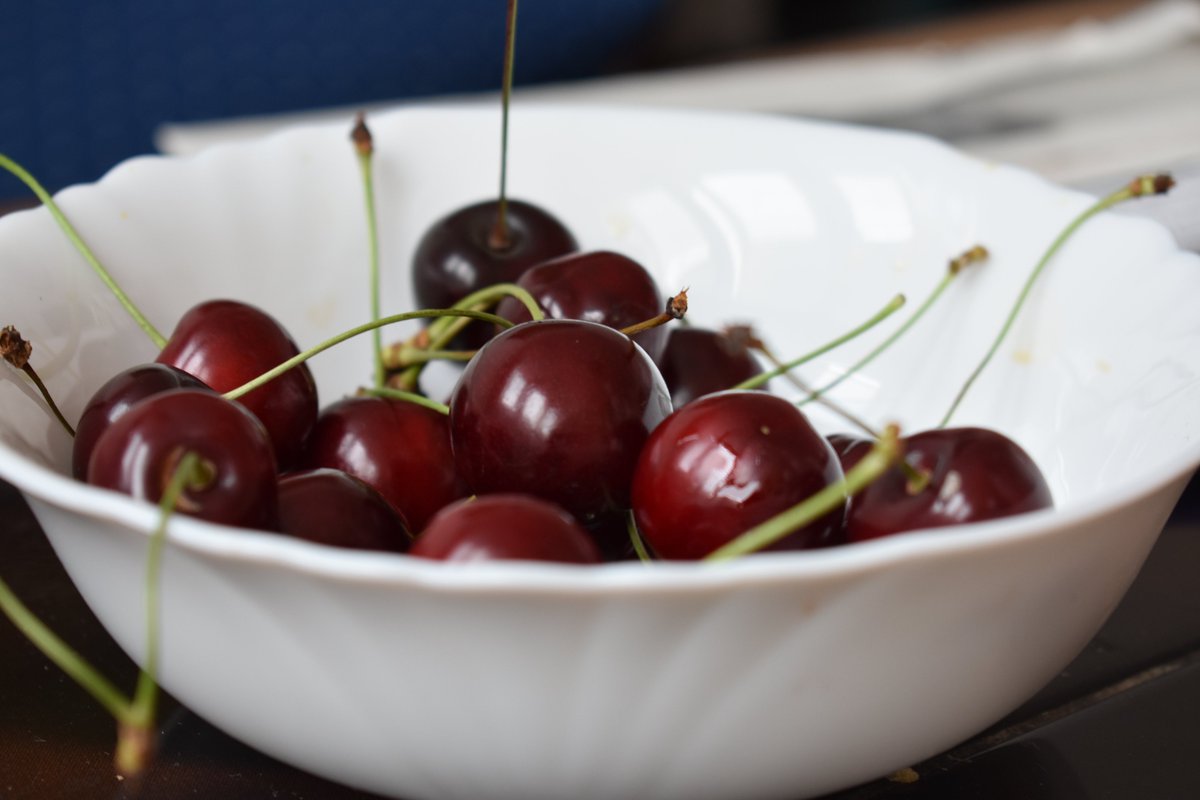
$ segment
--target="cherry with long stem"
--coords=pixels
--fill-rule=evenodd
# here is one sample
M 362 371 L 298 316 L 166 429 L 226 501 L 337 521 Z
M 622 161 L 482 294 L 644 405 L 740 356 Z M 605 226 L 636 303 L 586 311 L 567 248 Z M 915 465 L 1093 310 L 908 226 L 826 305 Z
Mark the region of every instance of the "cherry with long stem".
M 924 485 L 913 487 L 910 475 L 891 473 L 868 488 L 852 507 L 846 523 L 846 537 L 851 543 L 921 528 L 937 528 L 1004 517 L 1051 507 L 1053 500 L 1048 483 L 1030 456 L 1015 442 L 997 431 L 970 427 L 949 428 L 948 423 L 972 385 L 998 351 L 1037 280 L 1058 251 L 1091 217 L 1127 199 L 1167 192 L 1174 183 L 1167 175 L 1143 176 L 1083 209 L 1055 238 L 1030 273 L 992 344 L 959 392 L 938 427 L 907 438 L 908 465 L 926 478 Z M 853 461 L 866 445 L 865 441 L 842 448 L 840 454 L 843 464 Z
M 505 66 L 502 91 L 500 198 L 479 202 L 459 209 L 435 221 L 420 238 L 413 254 L 412 271 L 414 295 L 419 306 L 447 308 L 472 292 L 492 284 L 516 281 L 530 267 L 577 250 L 579 245 L 564 224 L 547 211 L 535 205 L 508 196 L 507 187 L 510 95 L 512 90 L 517 3 L 513 0 L 508 5 Z M 477 349 L 495 334 L 494 328 L 470 324 L 456 336 L 456 349 Z M 409 374 L 400 381 L 400 389 L 416 388 Z
M 1122 202 L 1135 198 L 1167 193 L 1174 185 L 1174 179 L 1168 174 L 1152 174 L 1137 177 L 1125 186 L 1093 203 L 1071 221 L 1055 239 L 1034 267 L 1021 289 L 1013 306 L 988 350 L 963 385 L 937 427 L 945 428 L 965 397 L 980 375 L 990 362 L 1008 334 L 1028 297 L 1033 286 L 1048 264 L 1062 247 L 1082 225 L 1094 216 Z
M 6 155 L 0 153 L 0 166 L 25 183 L 46 207 L 56 222 L 77 250 L 128 313 L 158 348 L 162 349 L 166 344 L 167 340 L 145 316 L 119 286 L 59 207 L 57 203 L 47 190 L 26 170 Z

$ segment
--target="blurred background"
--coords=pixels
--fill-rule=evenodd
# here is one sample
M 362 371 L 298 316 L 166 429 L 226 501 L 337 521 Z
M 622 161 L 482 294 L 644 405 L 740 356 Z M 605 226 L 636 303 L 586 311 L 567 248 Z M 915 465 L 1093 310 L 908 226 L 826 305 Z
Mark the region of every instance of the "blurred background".
M 1024 164 L 1052 178 L 1087 188 L 1128 171 L 1200 163 L 1200 0 L 864 0 L 852 3 L 813 3 L 788 0 L 526 0 L 520 4 L 516 66 L 517 102 L 593 102 L 710 107 L 832 118 L 926 131 L 983 157 Z M 0 34 L 0 149 L 26 165 L 52 189 L 95 179 L 125 157 L 160 150 L 186 153 L 224 139 L 258 135 L 290 122 L 345 117 L 354 108 L 464 97 L 492 98 L 500 83 L 505 7 L 503 0 L 452 0 L 444 2 L 273 0 L 48 0 L 8 5 Z M 17 180 L 0 179 L 0 200 L 27 194 Z

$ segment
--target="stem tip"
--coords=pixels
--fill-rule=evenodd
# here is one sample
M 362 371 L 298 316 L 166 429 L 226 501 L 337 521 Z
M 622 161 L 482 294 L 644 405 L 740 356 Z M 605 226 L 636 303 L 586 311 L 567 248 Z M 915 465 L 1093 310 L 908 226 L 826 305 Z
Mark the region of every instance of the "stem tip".
M 0 356 L 15 368 L 23 370 L 28 363 L 32 352 L 32 344 L 24 339 L 14 326 L 10 325 L 0 329 Z
M 688 288 L 685 287 L 676 295 L 668 299 L 666 306 L 666 313 L 676 320 L 680 320 L 684 318 L 688 309 Z
M 373 138 L 365 122 L 365 112 L 359 112 L 356 117 L 355 123 L 350 136 L 357 153 L 361 156 L 369 156 L 373 154 Z

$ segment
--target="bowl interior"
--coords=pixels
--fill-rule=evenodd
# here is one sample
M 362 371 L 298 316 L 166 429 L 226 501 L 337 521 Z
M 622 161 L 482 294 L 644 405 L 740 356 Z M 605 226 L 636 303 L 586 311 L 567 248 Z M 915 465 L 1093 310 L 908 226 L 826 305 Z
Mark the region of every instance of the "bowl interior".
M 991 260 L 961 276 L 931 312 L 894 347 L 832 395 L 871 422 L 898 421 L 907 432 L 935 425 L 997 331 L 1034 263 L 1067 221 L 1091 201 L 1021 171 L 975 161 L 923 137 L 764 117 L 517 106 L 513 116 L 510 193 L 554 210 L 588 249 L 617 249 L 645 263 L 666 295 L 688 286 L 693 323 L 749 322 L 784 357 L 808 351 L 867 318 L 899 291 L 909 306 L 872 333 L 809 364 L 800 374 L 821 386 L 868 351 L 934 288 L 950 258 L 977 242 L 989 247 Z M 1059 506 L 1101 501 L 1118 488 L 1181 471 L 1196 462 L 1200 414 L 1200 322 L 1181 298 L 1200 294 L 1200 258 L 1179 251 L 1162 227 L 1108 213 L 1086 225 L 1051 264 L 998 355 L 954 417 L 954 424 L 986 424 L 1010 434 L 1030 452 L 1046 474 Z M 65 190 L 58 199 L 104 264 L 165 334 L 188 307 L 206 298 L 234 297 L 258 304 L 280 319 L 303 348 L 368 319 L 367 246 L 362 187 L 347 131 L 346 126 L 296 130 L 253 144 L 221 147 L 191 159 L 141 158 L 121 165 L 96 185 Z M 154 356 L 154 350 L 67 242 L 44 209 L 0 219 L 5 290 L 0 295 L 0 323 L 16 325 L 34 345 L 34 363 L 70 419 L 77 417 L 90 394 L 114 372 Z M 499 117 L 490 107 L 399 111 L 372 119 L 385 312 L 412 309 L 408 261 L 422 230 L 446 212 L 495 192 Z M 26 381 L 10 369 L 0 381 L 0 443 L 24 457 L 67 471 L 70 446 Z M 369 337 L 360 337 L 310 362 L 325 404 L 352 391 L 370 376 Z M 822 408 L 809 406 L 814 420 L 828 431 L 846 427 Z M 444 392 L 454 375 L 444 370 L 432 379 Z M 388 330 L 388 341 L 409 334 L 412 326 Z M 798 394 L 778 379 L 776 392 Z

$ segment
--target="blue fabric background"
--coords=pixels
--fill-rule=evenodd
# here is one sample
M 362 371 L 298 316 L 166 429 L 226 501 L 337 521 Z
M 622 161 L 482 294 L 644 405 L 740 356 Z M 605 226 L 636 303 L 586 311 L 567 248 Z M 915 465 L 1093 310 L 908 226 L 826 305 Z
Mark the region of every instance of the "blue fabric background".
M 74 182 L 93 180 L 125 157 L 153 151 L 152 133 L 160 122 L 207 119 L 499 87 L 502 69 L 505 0 L 27 0 L 9 1 L 0 17 L 0 150 L 21 162 L 53 190 Z M 661 0 L 525 0 L 520 6 L 515 76 L 522 83 L 586 76 L 605 69 L 653 21 Z M 23 186 L 7 176 L 0 180 L 0 198 L 25 195 Z

